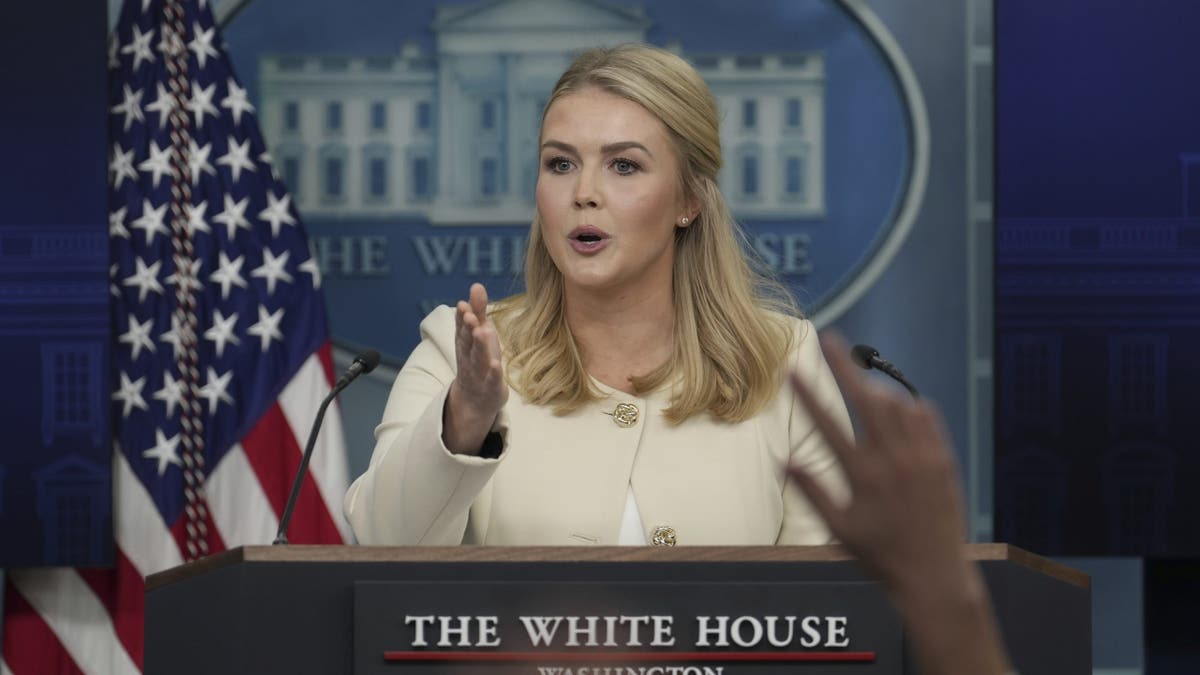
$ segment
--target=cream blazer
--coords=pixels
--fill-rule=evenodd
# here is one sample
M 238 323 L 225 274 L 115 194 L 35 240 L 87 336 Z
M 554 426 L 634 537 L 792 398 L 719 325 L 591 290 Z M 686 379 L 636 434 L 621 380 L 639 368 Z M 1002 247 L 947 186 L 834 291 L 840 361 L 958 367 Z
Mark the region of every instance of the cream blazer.
M 636 397 L 595 382 L 606 397 L 564 416 L 556 416 L 548 407 L 528 404 L 513 390 L 495 428 L 505 439 L 500 457 L 488 459 L 450 454 L 442 441 L 443 404 L 455 374 L 454 309 L 442 305 L 421 322 L 421 340 L 396 379 L 375 437 L 377 441 L 368 470 L 351 485 L 344 502 L 345 514 L 360 544 L 615 545 L 628 492 L 632 487 L 648 541 L 657 527 L 672 527 L 679 545 L 823 544 L 832 540 L 826 527 L 795 486 L 785 479 L 784 465 L 789 461 L 803 465 L 840 498 L 847 490 L 834 458 L 784 379 L 773 402 L 753 418 L 737 424 L 697 415 L 674 427 L 660 413 L 667 403 L 664 393 Z M 789 366 L 809 381 L 824 404 L 850 429 L 846 407 L 818 347 L 815 329 L 806 321 L 796 320 L 796 344 Z M 639 413 L 631 426 L 618 425 L 613 412 L 622 403 L 634 405 Z

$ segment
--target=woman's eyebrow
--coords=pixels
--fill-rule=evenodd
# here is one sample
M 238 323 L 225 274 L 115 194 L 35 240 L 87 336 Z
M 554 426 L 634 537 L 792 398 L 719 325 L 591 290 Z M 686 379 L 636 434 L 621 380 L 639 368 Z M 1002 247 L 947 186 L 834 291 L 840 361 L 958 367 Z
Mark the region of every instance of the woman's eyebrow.
M 647 147 L 640 143 L 635 141 L 622 141 L 605 144 L 600 149 L 602 154 L 610 154 L 630 149 L 639 149 L 648 155 L 653 158 L 653 154 Z M 548 140 L 542 143 L 542 149 L 551 148 L 558 149 L 571 154 L 578 155 L 578 151 L 576 147 L 567 143 L 555 140 Z
M 630 149 L 639 149 L 651 157 L 653 157 L 653 153 L 641 143 L 634 141 L 623 141 L 606 144 L 601 147 L 601 154 L 610 154 Z
M 553 148 L 575 155 L 579 154 L 577 149 L 572 145 L 564 142 L 553 140 L 548 140 L 542 143 L 542 149 Z

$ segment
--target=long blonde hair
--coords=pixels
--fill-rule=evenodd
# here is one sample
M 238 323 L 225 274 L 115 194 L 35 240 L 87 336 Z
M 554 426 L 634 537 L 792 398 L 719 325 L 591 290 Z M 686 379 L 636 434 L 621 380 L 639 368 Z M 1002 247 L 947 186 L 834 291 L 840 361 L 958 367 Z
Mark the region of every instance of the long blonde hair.
M 787 317 L 800 314 L 787 290 L 761 268 L 747 260 L 745 235 L 733 219 L 718 186 L 717 175 L 722 165 L 717 103 L 709 87 L 688 63 L 672 53 L 643 44 L 586 50 L 560 77 L 546 106 L 571 93 L 594 87 L 639 104 L 665 124 L 678 156 L 684 199 L 700 205 L 698 216 L 689 227 L 675 228 L 676 250 L 673 273 L 674 345 L 672 356 L 652 373 L 632 379 L 636 392 L 647 392 L 668 384 L 672 387 L 669 407 L 663 412 L 673 424 L 705 411 L 730 423 L 745 420 L 763 408 L 776 393 L 792 342 L 792 327 Z M 598 398 L 566 319 L 563 279 L 542 241 L 540 216 L 534 215 L 525 261 L 525 292 L 499 302 L 493 314 L 503 341 L 509 382 L 529 403 L 551 405 L 562 415 Z

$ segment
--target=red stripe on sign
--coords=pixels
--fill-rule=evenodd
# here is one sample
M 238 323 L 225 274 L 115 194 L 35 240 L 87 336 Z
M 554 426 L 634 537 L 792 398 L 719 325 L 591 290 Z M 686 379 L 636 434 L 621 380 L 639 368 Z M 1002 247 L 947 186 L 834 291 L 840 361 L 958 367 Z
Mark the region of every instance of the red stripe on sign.
M 89 586 L 108 610 L 116 634 L 125 650 L 140 670 L 143 666 L 144 636 L 144 580 L 121 550 L 117 549 L 114 570 L 89 568 L 77 570 L 80 576 Z
M 470 662 L 628 662 L 648 661 L 653 662 L 873 662 L 876 657 L 875 652 L 664 652 L 639 653 L 619 652 L 508 652 L 498 653 L 463 651 L 455 652 L 402 651 L 384 651 L 384 661 L 443 662 L 463 661 Z
M 10 579 L 6 579 L 4 593 L 3 660 L 14 675 L 83 675 L 82 671 L 75 663 L 50 627 L 14 586 Z
M 295 434 L 278 404 L 268 409 L 242 441 L 243 449 L 277 518 L 281 518 L 302 457 L 302 450 Z M 315 544 L 341 541 L 341 536 L 311 475 L 306 475 L 297 499 L 287 536 L 291 544 Z

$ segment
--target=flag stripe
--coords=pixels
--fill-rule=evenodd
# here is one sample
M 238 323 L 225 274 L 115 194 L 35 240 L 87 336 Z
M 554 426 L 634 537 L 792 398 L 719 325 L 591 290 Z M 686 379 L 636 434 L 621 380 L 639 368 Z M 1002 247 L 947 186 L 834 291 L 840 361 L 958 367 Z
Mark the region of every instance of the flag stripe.
M 117 638 L 107 609 L 75 570 L 66 567 L 28 572 L 20 571 L 12 573 L 11 577 L 17 590 L 50 627 L 69 656 L 84 673 L 100 675 L 123 675 L 140 673 L 140 668 L 135 664 Z
M 326 342 L 316 353 L 327 382 L 332 383 L 336 381 L 337 375 L 333 360 L 332 349 L 332 343 Z
M 256 544 L 266 544 L 272 542 L 278 526 L 278 519 L 247 459 L 242 444 L 237 444 L 221 461 L 207 480 L 207 496 L 211 515 L 228 547 Z
M 276 405 L 267 411 L 252 430 L 247 434 L 242 444 L 249 462 L 263 487 L 278 518 L 282 518 L 288 495 L 300 465 L 302 450 L 280 406 Z M 298 543 L 312 543 L 342 538 L 312 476 L 310 472 L 303 480 L 295 505 L 291 524 L 287 533 L 289 540 Z
M 126 651 L 141 670 L 144 638 L 144 581 L 125 555 L 118 549 L 114 570 L 98 569 L 87 569 L 79 570 L 80 575 L 107 609 L 112 620 L 117 637 Z
M 114 495 L 116 502 L 116 519 L 115 533 L 117 545 L 137 572 L 143 577 L 181 564 L 183 560 L 179 550 L 142 482 L 135 476 L 123 453 L 118 450 L 114 454 L 113 468 L 114 480 Z
M 72 659 L 47 623 L 16 589 L 10 574 L 6 577 L 4 598 L 5 623 L 3 633 L 3 644 L 4 658 L 0 662 L 3 667 L 0 672 L 6 675 L 38 675 L 49 672 L 65 675 L 83 675 L 81 671 Z
M 335 399 L 329 406 L 323 426 L 318 436 L 310 463 L 310 473 L 342 540 L 352 541 L 352 533 L 342 513 L 342 501 L 348 480 L 348 472 L 344 450 L 344 437 L 338 403 Z M 279 396 L 279 405 L 300 444 L 301 452 L 322 400 L 332 389 L 330 346 L 327 341 L 318 353 L 310 356 Z

